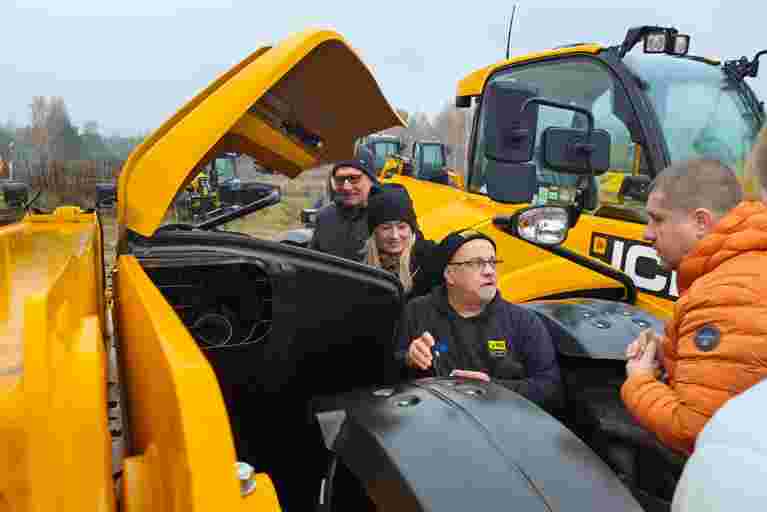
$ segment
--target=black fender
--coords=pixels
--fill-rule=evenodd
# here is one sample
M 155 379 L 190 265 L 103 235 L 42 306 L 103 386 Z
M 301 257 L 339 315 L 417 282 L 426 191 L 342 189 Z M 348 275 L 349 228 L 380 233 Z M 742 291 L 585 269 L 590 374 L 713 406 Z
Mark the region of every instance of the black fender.
M 639 504 L 606 464 L 584 443 L 552 416 L 520 395 L 494 383 L 469 382 L 456 379 L 426 379 L 387 388 L 354 392 L 335 398 L 335 410 L 318 414 L 327 445 L 343 465 L 354 474 L 378 510 L 421 511 L 513 510 L 517 511 L 588 510 L 642 511 Z M 337 488 L 327 498 L 333 500 L 333 493 L 341 494 L 343 489 Z
M 625 347 L 644 330 L 650 328 L 659 333 L 663 333 L 664 321 L 635 306 L 611 300 L 584 298 L 534 301 L 520 304 L 538 314 L 546 324 L 559 353 L 567 356 L 600 359 L 625 360 Z

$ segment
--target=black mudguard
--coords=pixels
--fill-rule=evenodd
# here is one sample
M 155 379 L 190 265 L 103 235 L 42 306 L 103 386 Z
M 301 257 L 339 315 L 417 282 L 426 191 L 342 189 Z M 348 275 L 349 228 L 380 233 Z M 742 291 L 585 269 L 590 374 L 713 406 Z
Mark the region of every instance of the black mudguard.
M 663 321 L 633 305 L 601 299 L 580 298 L 572 299 L 537 301 L 519 304 L 538 313 L 544 320 L 560 354 L 567 356 L 594 359 L 602 359 L 625 360 L 625 349 L 644 329 L 651 328 L 659 333 L 663 333 Z
M 344 395 L 336 399 L 336 412 L 319 414 L 327 444 L 361 482 L 378 510 L 460 512 L 476 510 L 553 511 L 641 511 L 640 506 L 611 470 L 579 439 L 554 418 L 518 394 L 493 383 L 468 382 L 454 379 L 427 379 L 389 389 L 369 390 Z

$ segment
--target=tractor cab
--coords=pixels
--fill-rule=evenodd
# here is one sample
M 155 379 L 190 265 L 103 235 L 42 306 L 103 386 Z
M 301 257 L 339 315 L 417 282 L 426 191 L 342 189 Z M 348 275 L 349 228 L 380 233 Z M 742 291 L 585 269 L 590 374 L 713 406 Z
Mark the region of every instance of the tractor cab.
M 638 288 L 640 307 L 660 317 L 668 317 L 678 293 L 674 274 L 661 269 L 656 251 L 642 239 L 646 219 L 644 194 L 651 179 L 671 163 L 690 158 L 718 158 L 735 170 L 748 190 L 754 188 L 754 178 L 745 174 L 744 161 L 765 118 L 764 109 L 745 80 L 758 72 L 758 57 L 726 62 L 688 55 L 691 38 L 672 28 L 645 26 L 629 29 L 624 41 L 616 45 L 578 44 L 515 57 L 474 71 L 458 83 L 456 106 L 473 110 L 473 124 L 467 157 L 465 193 L 436 187 L 421 180 L 399 179 L 410 190 L 424 235 L 437 240 L 452 230 L 471 227 L 487 233 L 497 242 L 499 253 L 515 255 L 498 268 L 500 288 L 508 299 L 519 302 L 544 297 L 564 297 L 585 292 L 615 299 L 620 294 L 609 281 L 575 270 L 502 232 L 492 225 L 492 215 L 509 214 L 528 204 L 566 204 L 582 193 L 583 218 L 564 245 L 580 254 L 609 264 L 629 275 Z M 559 160 L 543 152 L 547 137 L 566 137 L 570 130 L 585 130 L 588 119 L 578 108 L 593 114 L 595 138 L 609 137 L 611 142 L 604 172 L 586 177 L 562 172 Z M 533 153 L 524 165 L 511 163 L 529 147 Z M 536 98 L 577 108 L 569 110 L 531 101 Z
M 445 184 L 449 183 L 446 171 L 447 163 L 447 154 L 445 145 L 438 141 L 417 141 L 413 143 L 412 152 L 412 157 L 414 176 L 420 179 Z
M 373 156 L 374 162 L 375 173 L 378 174 L 382 172 L 389 158 L 395 155 L 401 155 L 403 148 L 401 140 L 395 136 L 385 135 L 376 135 L 365 138 L 364 145 L 369 149 Z

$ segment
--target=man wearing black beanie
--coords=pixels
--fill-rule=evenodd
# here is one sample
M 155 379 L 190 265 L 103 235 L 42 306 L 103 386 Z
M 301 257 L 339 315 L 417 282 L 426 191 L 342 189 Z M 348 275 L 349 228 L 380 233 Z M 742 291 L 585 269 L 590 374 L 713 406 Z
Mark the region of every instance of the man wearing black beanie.
M 331 173 L 334 192 L 333 202 L 320 210 L 317 215 L 316 224 L 310 248 L 344 258 L 358 261 L 362 261 L 362 248 L 368 236 L 367 229 L 367 205 L 369 197 L 378 187 L 378 182 L 372 170 L 372 157 L 367 149 L 361 148 L 353 159 L 335 163 Z
M 533 312 L 503 300 L 497 288 L 496 266 L 501 263 L 496 257 L 495 243 L 490 237 L 477 231 L 460 231 L 449 234 L 439 245 L 436 265 L 445 283 L 433 289 L 430 294 L 414 299 L 406 306 L 401 326 L 398 357 L 403 365 L 404 376 L 411 378 L 431 376 L 450 376 L 487 382 L 493 380 L 547 409 L 556 409 L 561 406 L 562 394 L 560 373 L 552 340 L 543 322 Z

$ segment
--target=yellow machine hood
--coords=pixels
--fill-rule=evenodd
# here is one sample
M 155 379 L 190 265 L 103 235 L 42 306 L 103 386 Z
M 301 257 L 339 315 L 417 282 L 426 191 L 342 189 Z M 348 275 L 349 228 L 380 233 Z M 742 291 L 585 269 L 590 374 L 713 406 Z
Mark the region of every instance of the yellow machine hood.
M 134 150 L 121 172 L 118 187 L 118 218 L 122 237 L 126 228 L 145 236 L 151 236 L 160 225 L 167 210 L 177 194 L 197 173 L 198 169 L 224 150 L 251 155 L 260 165 L 293 178 L 304 170 L 326 163 L 351 157 L 355 140 L 362 136 L 404 123 L 385 98 L 369 69 L 340 35 L 329 30 L 309 30 L 297 34 L 272 47 L 262 47 L 218 78 L 191 100 Z M 312 144 L 317 136 L 321 144 Z

